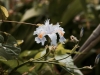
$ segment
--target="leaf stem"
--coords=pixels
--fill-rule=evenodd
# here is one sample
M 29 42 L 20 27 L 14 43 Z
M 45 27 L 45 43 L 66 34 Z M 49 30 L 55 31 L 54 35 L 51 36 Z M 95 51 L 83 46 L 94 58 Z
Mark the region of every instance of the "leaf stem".
M 38 61 L 34 59 L 30 58 L 32 59 L 30 59 L 27 61 L 26 61 L 12 69 L 10 73 L 8 74 L 10 75 L 19 68 L 29 63 L 44 63 L 53 64 L 60 65 L 61 67 L 60 63 L 52 61 Z M 89 69 L 89 67 L 76 68 L 67 67 L 67 68 L 76 69 Z M 63 67 L 62 67 L 62 68 L 66 69 Z M 71 74 L 72 74 L 72 73 L 71 72 Z

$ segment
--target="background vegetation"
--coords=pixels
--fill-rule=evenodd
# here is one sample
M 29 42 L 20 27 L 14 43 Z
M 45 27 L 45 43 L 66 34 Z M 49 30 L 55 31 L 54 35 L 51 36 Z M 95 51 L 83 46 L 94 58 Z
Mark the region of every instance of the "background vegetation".
M 5 6 L 7 9 L 9 13 L 9 16 L 7 20 L 13 21 L 24 22 L 35 24 L 43 24 L 46 19 L 50 19 L 51 23 L 56 24 L 56 22 L 59 22 L 61 26 L 62 27 L 63 27 L 65 31 L 65 35 L 63 35 L 67 38 L 65 39 L 69 39 L 71 34 L 72 35 L 76 36 L 79 39 L 81 27 L 82 28 L 83 26 L 84 30 L 84 34 L 79 45 L 82 46 L 83 44 L 87 39 L 93 31 L 98 25 L 100 20 L 100 1 L 98 0 L 5 0 L 1 0 L 1 5 Z M 7 22 L 1 22 L 0 27 L 0 31 L 1 31 L 9 33 L 15 37 L 15 38 L 20 40 L 24 40 L 24 43 L 20 45 L 21 49 L 21 54 L 20 52 L 19 58 L 23 60 L 24 61 L 30 58 L 35 56 L 35 54 L 39 52 L 43 46 L 40 45 L 42 44 L 36 44 L 36 42 L 34 40 L 33 32 L 36 28 L 38 26 L 22 24 Z M 5 67 L 1 66 L 1 69 L 7 69 L 10 65 L 10 68 L 12 68 L 16 66 L 17 64 L 16 60 L 11 60 L 6 63 L 3 63 L 7 65 Z M 70 42 L 64 45 L 65 50 L 66 49 L 72 49 L 75 44 Z M 15 74 L 18 75 L 17 73 L 24 73 L 24 72 L 29 70 L 30 67 L 24 68 L 27 66 L 27 65 L 22 68 L 21 66 L 21 69 L 19 68 L 18 72 Z M 94 75 L 99 75 L 98 68 L 97 69 Z M 80 63 L 76 63 L 79 67 L 82 66 L 82 62 Z M 87 55 L 91 54 L 91 51 L 90 53 L 86 53 Z M 0 15 L 1 20 L 2 19 L 2 15 Z M 32 73 L 36 73 L 32 71 L 33 72 L 29 74 L 32 75 Z M 94 60 L 90 62 L 93 62 L 94 64 Z M 81 72 L 85 73 L 84 71 Z M 94 50 L 93 50 L 94 52 L 96 51 Z M 10 62 L 14 61 L 13 62 L 13 63 Z M 88 66 L 90 65 L 85 65 Z M 80 61 L 82 61 L 81 59 Z M 3 64 L 2 62 L 1 64 Z M 90 70 L 89 72 L 91 72 Z M 87 75 L 89 75 L 88 73 Z M 91 66 L 91 63 L 90 64 Z

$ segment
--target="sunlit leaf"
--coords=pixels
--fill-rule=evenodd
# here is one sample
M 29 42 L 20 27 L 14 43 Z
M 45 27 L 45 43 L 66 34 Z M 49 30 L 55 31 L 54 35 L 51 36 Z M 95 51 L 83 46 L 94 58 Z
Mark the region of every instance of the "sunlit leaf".
M 70 73 L 71 71 L 73 75 L 75 74 L 76 75 L 83 75 L 80 70 L 74 69 L 72 68 L 78 68 L 74 65 L 72 57 L 67 54 L 62 54 L 64 55 L 56 55 L 55 57 L 56 61 L 57 59 L 58 61 L 61 65 L 62 66 L 64 66 L 66 70 L 70 71 Z M 64 58 L 64 59 L 63 60 L 63 58 Z M 61 61 L 61 59 L 62 59 L 62 60 Z
M 0 61 L 7 61 L 7 59 L 1 56 L 0 57 Z
M 46 50 L 44 50 L 36 54 L 36 56 L 34 58 L 36 59 L 41 57 L 45 55 L 46 54 Z
M 36 54 L 40 52 L 39 50 L 26 50 L 20 54 L 20 57 L 32 57 L 36 55 Z
M 59 44 L 56 50 L 56 54 L 62 54 L 71 53 L 73 52 L 71 51 L 73 50 L 65 49 L 63 46 L 63 44 Z M 72 53 L 75 53 L 73 54 L 79 54 L 81 53 L 76 51 Z
M 39 57 L 42 61 L 43 59 L 40 58 L 43 57 L 46 53 L 46 50 L 44 50 L 40 52 L 35 55 L 34 59 L 38 59 L 39 61 Z M 42 65 L 43 67 L 43 64 L 41 63 L 35 63 L 33 64 L 37 67 L 35 69 L 36 71 L 40 69 Z
M 25 41 L 22 40 L 17 40 L 16 39 L 17 43 L 13 45 L 16 47 L 20 45 Z
M 3 6 L 0 5 L 0 8 L 2 12 L 4 17 L 6 18 L 4 19 L 8 18 L 9 15 L 7 9 Z
M 25 41 L 23 40 L 17 40 L 17 44 L 20 45 Z
M 44 9 L 45 8 L 37 8 L 37 10 L 34 6 L 34 8 L 32 8 L 26 11 L 21 20 L 21 21 L 25 21 L 33 17 L 37 17 L 38 16 L 43 15 Z
M 45 48 L 45 49 L 37 53 L 35 57 L 34 56 L 35 59 L 43 57 L 44 58 L 45 56 L 46 58 L 49 52 L 49 48 Z
M 72 49 L 71 52 L 71 54 L 74 54 L 77 48 L 79 47 L 77 43 Z
M 62 55 L 55 55 L 55 59 L 58 60 L 64 58 L 66 59 L 64 59 L 57 62 L 59 62 L 63 64 L 67 67 L 72 67 L 74 64 L 72 59 L 71 56 L 67 55 L 69 54 L 64 54 Z M 65 57 L 66 57 L 67 58 L 65 58 Z

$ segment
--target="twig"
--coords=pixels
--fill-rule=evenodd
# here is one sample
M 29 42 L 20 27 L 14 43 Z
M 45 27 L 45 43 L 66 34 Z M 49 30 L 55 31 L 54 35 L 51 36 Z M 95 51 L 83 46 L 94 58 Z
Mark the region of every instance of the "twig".
M 10 73 L 8 74 L 10 75 L 19 68 L 30 62 L 31 61 L 27 61 L 23 63 L 12 69 Z
M 59 63 L 47 61 L 37 61 L 33 59 L 31 59 L 23 63 L 12 69 L 12 71 L 8 74 L 10 75 L 19 68 L 31 62 L 34 63 L 46 63 L 51 64 L 55 64 L 59 65 Z
M 63 60 L 67 58 L 73 54 L 78 47 L 78 44 L 76 44 L 73 49 L 72 49 L 70 54 L 67 56 L 63 58 L 56 60 L 53 61 L 58 61 Z
M 24 22 L 13 21 L 3 20 L 3 21 L 4 22 L 8 22 L 21 24 L 33 25 L 38 26 L 37 24 L 28 23 Z M 0 20 L 0 22 L 2 22 L 2 20 Z
M 32 62 L 33 63 L 44 63 L 53 64 L 60 65 L 64 70 L 65 68 L 61 65 L 59 64 L 61 63 L 50 61 L 38 61 L 34 59 L 31 59 L 19 65 L 12 69 L 12 71 L 8 74 L 10 75 L 19 68 L 27 64 Z M 75 69 L 90 69 L 88 67 L 86 68 L 87 67 L 77 68 L 66 67 L 66 68 Z M 70 73 L 70 72 L 66 70 L 66 71 Z M 71 74 L 72 74 L 72 73 L 71 72 Z

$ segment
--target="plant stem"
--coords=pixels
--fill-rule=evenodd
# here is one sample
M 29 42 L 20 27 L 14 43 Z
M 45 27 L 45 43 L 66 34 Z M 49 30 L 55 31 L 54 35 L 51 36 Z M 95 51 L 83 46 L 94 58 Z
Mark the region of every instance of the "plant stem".
M 33 63 L 45 63 L 52 64 L 61 65 L 59 63 L 51 61 L 39 61 L 32 59 L 29 60 L 19 65 L 12 69 L 12 71 L 8 74 L 10 75 L 19 68 L 27 64 L 32 62 Z M 84 68 L 75 68 L 67 67 L 65 68 L 77 69 L 88 69 L 83 67 Z M 64 68 L 64 67 L 63 66 L 63 68 Z
M 19 68 L 30 62 L 31 61 L 27 61 L 23 63 L 12 69 L 10 73 L 8 74 L 10 75 Z
M 37 24 L 28 23 L 24 22 L 13 21 L 3 20 L 3 21 L 4 22 L 8 22 L 21 24 L 33 25 L 38 26 Z M 0 20 L 0 22 L 2 22 L 2 20 Z
M 63 58 L 56 60 L 53 61 L 59 61 L 67 58 L 73 54 L 78 47 L 78 44 L 76 44 L 73 49 L 72 49 L 70 54 L 67 56 Z
M 67 58 L 72 55 L 70 53 L 69 55 L 63 58 L 56 60 L 53 61 L 59 61 Z
M 47 61 L 37 61 L 33 59 L 31 59 L 23 63 L 12 69 L 12 71 L 8 74 L 10 75 L 19 68 L 27 64 L 28 63 L 32 62 L 33 63 L 43 63 L 54 64 L 58 64 L 59 66 L 59 63 Z

